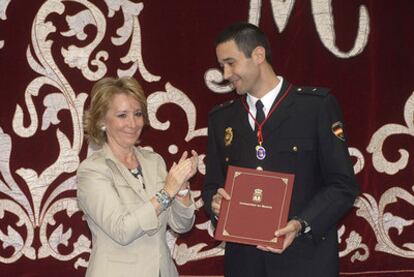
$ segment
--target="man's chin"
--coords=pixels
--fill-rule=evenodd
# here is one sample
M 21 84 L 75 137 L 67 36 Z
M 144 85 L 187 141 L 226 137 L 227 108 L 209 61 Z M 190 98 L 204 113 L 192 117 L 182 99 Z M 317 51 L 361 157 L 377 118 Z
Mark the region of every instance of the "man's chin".
M 236 93 L 239 95 L 243 95 L 247 93 L 247 92 L 243 90 L 235 89 Z

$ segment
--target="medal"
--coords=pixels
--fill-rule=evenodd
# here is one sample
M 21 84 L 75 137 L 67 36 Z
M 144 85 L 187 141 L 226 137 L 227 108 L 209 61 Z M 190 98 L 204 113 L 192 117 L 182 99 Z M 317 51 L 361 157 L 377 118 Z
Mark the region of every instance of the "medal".
M 255 124 L 258 128 L 257 135 L 258 140 L 258 144 L 255 148 L 256 154 L 256 158 L 259 160 L 264 160 L 266 157 L 266 150 L 263 146 L 263 141 L 264 143 L 262 128 L 268 119 L 271 115 L 276 109 L 284 98 L 288 95 L 292 86 L 293 85 L 289 85 L 289 86 L 284 93 L 280 98 L 274 105 L 273 107 L 263 121 L 259 124 L 255 117 L 253 116 L 244 100 L 242 103 L 244 107 L 248 113 L 252 118 L 254 120 Z
M 261 160 L 265 159 L 266 155 L 266 151 L 264 147 L 260 145 L 257 145 L 256 148 L 256 155 L 257 159 Z
M 264 147 L 263 146 L 263 141 L 262 126 L 260 126 L 259 125 L 257 134 L 258 140 L 258 144 L 255 148 L 256 152 L 256 158 L 259 160 L 264 160 L 266 156 L 266 151 Z

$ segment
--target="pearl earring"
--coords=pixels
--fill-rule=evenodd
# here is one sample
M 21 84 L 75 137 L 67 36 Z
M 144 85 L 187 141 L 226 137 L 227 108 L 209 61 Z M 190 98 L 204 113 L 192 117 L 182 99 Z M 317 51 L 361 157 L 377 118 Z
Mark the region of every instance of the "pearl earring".
M 103 126 L 102 125 L 100 129 L 102 130 L 100 131 L 106 132 L 106 126 L 104 125 Z

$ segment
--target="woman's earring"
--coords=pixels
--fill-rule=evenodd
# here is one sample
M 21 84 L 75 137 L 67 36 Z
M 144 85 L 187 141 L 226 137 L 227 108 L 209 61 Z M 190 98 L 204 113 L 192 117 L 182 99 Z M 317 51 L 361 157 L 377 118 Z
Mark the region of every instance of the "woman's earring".
M 102 125 L 100 129 L 102 130 L 100 131 L 106 132 L 106 126 L 104 125 Z

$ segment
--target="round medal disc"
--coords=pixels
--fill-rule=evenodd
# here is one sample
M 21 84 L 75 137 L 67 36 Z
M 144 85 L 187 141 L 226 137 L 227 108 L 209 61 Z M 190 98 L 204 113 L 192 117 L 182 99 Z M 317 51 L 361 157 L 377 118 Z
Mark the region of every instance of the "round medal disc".
M 257 145 L 256 148 L 256 155 L 257 159 L 261 160 L 265 159 L 266 155 L 266 151 L 264 147 L 259 145 Z

